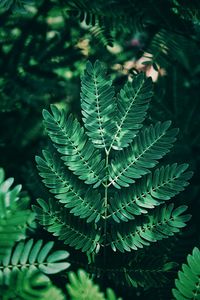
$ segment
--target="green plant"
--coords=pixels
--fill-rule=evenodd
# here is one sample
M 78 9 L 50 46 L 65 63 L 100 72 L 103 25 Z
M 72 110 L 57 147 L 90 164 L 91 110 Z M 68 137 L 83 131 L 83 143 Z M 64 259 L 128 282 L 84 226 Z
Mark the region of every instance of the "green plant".
M 25 238 L 25 233 L 28 223 L 32 218 L 32 214 L 28 207 L 27 197 L 20 197 L 21 185 L 18 185 L 11 189 L 11 187 L 15 179 L 11 178 L 5 179 L 5 175 L 4 170 L 0 167 L 0 260 L 3 258 L 18 240 Z
M 51 280 L 45 275 L 36 270 L 32 271 L 28 270 L 24 270 L 19 272 L 12 272 L 10 280 L 9 285 L 5 284 L 1 286 L 0 295 L 2 296 L 1 300 L 46 300 L 50 298 L 57 300 L 65 300 L 65 297 L 62 291 L 52 284 Z
M 77 273 L 77 275 L 73 272 L 69 272 L 69 284 L 67 284 L 67 288 L 68 292 L 71 297 L 70 299 L 73 300 L 94 300 L 92 299 L 101 300 L 122 300 L 121 298 L 117 298 L 114 293 L 112 289 L 108 288 L 106 291 L 106 295 L 105 297 L 104 293 L 100 292 L 99 286 L 95 284 L 86 272 L 80 269 L 79 269 Z
M 55 286 L 52 282 L 49 277 L 41 273 L 37 270 L 23 270 L 19 272 L 13 272 L 11 275 L 9 285 L 5 284 L 2 286 L 1 284 L 0 295 L 2 300 L 45 300 L 49 299 L 60 300 L 64 300 L 68 299 L 73 300 L 122 300 L 122 298 L 117 298 L 113 290 L 108 287 L 106 291 L 106 295 L 102 292 L 100 290 L 99 286 L 95 284 L 86 272 L 80 269 L 77 273 L 71 271 L 68 275 L 69 279 L 69 282 L 66 287 L 69 297 L 60 289 Z
M 13 190 L 10 189 L 14 179 L 10 178 L 5 181 L 3 169 L 0 169 L 1 181 L 0 187 L 1 219 L 0 227 L 1 241 L 0 276 L 0 295 L 2 300 L 46 300 L 50 298 L 56 300 L 66 300 L 65 294 L 44 274 L 54 274 L 66 270 L 70 265 L 66 260 L 70 254 L 64 250 L 51 251 L 55 243 L 50 241 L 45 243 L 41 240 L 37 240 L 36 242 L 32 239 L 16 242 L 18 240 L 26 237 L 24 220 L 31 216 L 30 221 L 30 225 L 33 218 L 29 210 L 24 210 L 24 198 L 19 199 L 18 195 L 21 189 L 21 185 L 16 186 Z M 73 272 L 69 272 L 70 283 L 66 286 L 72 299 L 105 299 L 104 295 L 84 271 L 80 270 L 77 277 Z M 106 294 L 108 300 L 118 300 L 111 289 L 107 289 Z M 12 227 L 9 223 L 13 220 Z M 22 202 L 19 206 L 20 199 Z
M 123 252 L 140 249 L 158 241 L 172 236 L 183 228 L 191 216 L 183 214 L 188 207 L 184 205 L 176 207 L 169 200 L 185 188 L 192 173 L 187 171 L 188 165 L 168 164 L 151 171 L 162 157 L 170 151 L 173 143 L 176 139 L 177 129 L 170 129 L 171 122 L 169 121 L 148 126 L 143 126 L 152 93 L 152 82 L 142 74 L 135 76 L 132 82 L 127 82 L 115 99 L 111 80 L 107 77 L 105 67 L 97 60 L 93 66 L 89 61 L 84 74 L 81 79 L 81 106 L 85 130 L 73 116 L 66 117 L 64 111 L 58 110 L 56 106 L 51 106 L 51 114 L 47 110 L 43 110 L 44 123 L 48 134 L 52 141 L 57 152 L 47 150 L 43 151 L 43 158 L 36 156 L 40 176 L 55 198 L 48 202 L 41 199 L 37 200 L 40 206 L 33 206 L 37 219 L 46 229 L 65 243 L 88 254 L 96 254 L 103 249 L 105 263 L 107 249 Z
M 54 295 L 56 300 L 63 300 L 61 293 L 56 287 L 52 286 L 49 279 L 43 275 L 38 273 L 38 270 L 47 274 L 54 274 L 68 268 L 70 264 L 64 260 L 70 255 L 67 251 L 62 250 L 54 251 L 52 254 L 52 247 L 54 246 L 54 242 L 49 242 L 44 245 L 42 240 L 38 240 L 35 244 L 33 239 L 29 239 L 28 241 L 19 241 L 26 238 L 26 229 L 31 225 L 34 218 L 33 214 L 28 208 L 28 204 L 27 197 L 20 197 L 21 185 L 17 185 L 14 189 L 10 189 L 15 179 L 11 178 L 5 179 L 4 171 L 1 167 L 0 172 L 0 249 L 0 294 L 3 300 L 7 300 L 22 299 L 26 300 L 41 299 L 41 300 L 48 299 L 47 294 L 51 290 L 49 295 L 53 296 Z M 56 297 L 60 294 L 59 298 Z M 34 269 L 34 275 L 32 272 Z
M 187 255 L 187 264 L 183 264 L 182 266 L 182 270 L 178 272 L 178 279 L 175 280 L 175 284 L 176 288 L 172 289 L 173 296 L 178 300 L 189 299 L 199 299 L 200 297 L 200 250 L 196 247 L 192 250 L 192 254 Z
M 19 14 L 27 13 L 26 6 L 31 5 L 33 5 L 33 0 L 1 0 L 0 3 L 0 9 L 4 11 L 11 9 L 16 13 L 21 13 Z
M 12 249 L 6 254 L 0 262 L 0 269 L 2 278 L 1 279 L 0 284 L 4 284 L 4 282 L 9 283 L 11 274 L 18 271 L 28 269 L 35 270 L 37 269 L 47 274 L 54 274 L 64 270 L 68 268 L 70 264 L 64 260 L 70 255 L 67 251 L 61 250 L 56 251 L 52 253 L 50 253 L 54 245 L 54 242 L 49 242 L 44 245 L 42 240 L 38 240 L 35 244 L 33 239 L 31 239 L 26 242 L 22 241 L 20 242 Z
M 32 222 L 34 218 L 33 213 L 28 208 L 27 197 L 20 197 L 21 185 L 17 185 L 14 189 L 10 189 L 15 179 L 11 178 L 5 179 L 4 171 L 1 167 L 0 172 L 0 249 L 0 286 L 7 284 L 12 280 L 13 273 L 19 272 L 20 270 L 31 269 L 38 269 L 47 274 L 57 273 L 68 268 L 70 264 L 64 261 L 69 255 L 68 251 L 61 250 L 50 253 L 54 245 L 54 242 L 49 242 L 44 245 L 42 240 L 39 240 L 34 243 L 33 239 L 26 241 L 19 241 L 26 238 L 26 230 Z

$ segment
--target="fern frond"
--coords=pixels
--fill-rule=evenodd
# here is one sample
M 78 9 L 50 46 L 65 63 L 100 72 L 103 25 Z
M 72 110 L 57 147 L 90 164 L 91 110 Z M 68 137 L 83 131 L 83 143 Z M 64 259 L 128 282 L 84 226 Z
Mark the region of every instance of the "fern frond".
M 46 110 L 43 111 L 44 123 L 49 136 L 54 144 L 56 148 L 59 153 L 64 154 L 61 158 L 65 163 L 71 171 L 87 184 L 95 184 L 95 188 L 96 187 L 101 184 L 102 178 L 103 178 L 104 160 L 101 159 L 101 155 L 98 150 L 94 148 L 93 144 L 88 139 L 80 125 L 78 121 L 73 119 L 71 115 L 66 119 L 64 111 L 59 111 L 55 106 L 51 106 L 52 114 L 51 114 Z
M 67 6 L 67 11 L 74 15 L 76 17 L 80 19 L 80 23 L 81 22 L 85 21 L 86 25 L 96 26 L 94 25 L 98 23 L 99 23 L 101 19 L 99 17 L 97 14 L 97 10 L 95 8 L 91 8 L 88 10 L 87 2 L 86 4 L 85 1 L 79 0 L 76 1 L 69 1 Z
M 88 224 L 82 223 L 80 220 L 74 219 L 67 214 L 66 210 L 58 206 L 58 204 L 53 201 L 49 200 L 49 204 L 40 198 L 38 201 L 40 207 L 34 205 L 33 209 L 37 215 L 36 217 L 39 221 L 39 223 L 45 227 L 45 229 L 52 233 L 53 235 L 58 237 L 59 240 L 63 240 L 65 244 L 69 245 L 77 249 L 81 249 L 81 251 L 89 253 L 94 252 L 98 252 L 100 248 L 101 242 L 101 232 L 93 227 L 88 227 Z
M 54 286 L 48 277 L 36 270 L 32 271 L 26 269 L 20 272 L 12 272 L 10 279 L 9 286 L 1 286 L 0 295 L 2 296 L 2 300 L 12 299 L 19 300 L 45 300 L 49 299 L 60 300 L 64 300 L 66 299 L 61 290 Z
M 129 9 L 127 11 L 127 6 L 122 7 L 121 3 L 104 3 L 99 2 L 94 3 L 90 1 L 77 0 L 75 1 L 69 1 L 67 4 L 67 12 L 86 24 L 91 31 L 97 27 L 102 31 L 105 32 L 107 36 L 111 37 L 111 39 L 102 39 L 98 33 L 97 37 L 104 46 L 113 46 L 112 41 L 113 39 L 117 39 L 121 33 L 125 34 L 132 35 L 136 32 L 140 32 L 144 30 L 143 25 L 144 25 L 141 17 L 141 9 L 136 9 L 136 13 L 134 13 L 134 19 Z
M 50 107 L 52 112 L 43 111 L 44 121 L 48 134 L 59 154 L 55 155 L 48 151 L 43 152 L 44 158 L 36 157 L 39 171 L 45 185 L 54 196 L 53 200 L 46 201 L 38 199 L 39 206 L 33 206 L 36 217 L 44 228 L 66 244 L 88 254 L 89 259 L 103 248 L 106 258 L 106 252 L 109 248 L 123 252 L 134 250 L 148 246 L 152 243 L 172 236 L 180 230 L 190 218 L 190 216 L 181 214 L 186 210 L 186 206 L 181 206 L 175 209 L 173 204 L 166 205 L 165 203 L 185 188 L 192 173 L 185 170 L 189 167 L 185 164 L 181 165 L 174 164 L 161 167 L 151 173 L 151 169 L 168 153 L 176 139 L 178 129 L 170 129 L 171 121 L 160 122 L 141 129 L 147 110 L 152 92 L 152 83 L 141 74 L 137 75 L 132 83 L 127 83 L 121 91 L 118 97 L 118 111 L 113 98 L 114 92 L 110 80 L 107 79 L 103 65 L 98 61 L 93 65 L 88 61 L 85 73 L 82 77 L 82 113 L 86 134 L 78 122 L 71 116 L 66 119 L 63 111 L 59 111 L 55 106 Z M 77 179 L 75 175 L 93 187 L 98 187 L 98 191 L 88 188 Z M 120 188 L 120 192 L 115 192 Z
M 174 61 L 182 59 L 184 53 L 188 46 L 188 39 L 178 34 L 167 31 L 169 30 L 161 29 L 153 38 L 149 47 L 147 50 L 148 53 L 152 54 L 152 62 L 154 66 L 158 65 L 165 68 L 169 66 Z
M 113 185 L 117 188 L 126 187 L 135 182 L 135 179 L 139 178 L 147 173 L 149 173 L 149 169 L 154 167 L 158 162 L 157 160 L 162 158 L 166 153 L 168 153 L 173 143 L 176 139 L 175 137 L 179 130 L 175 129 L 168 130 L 171 124 L 170 120 L 163 123 L 158 122 L 154 126 L 152 125 L 143 130 L 137 135 L 132 144 L 128 148 L 124 150 L 119 152 L 114 160 L 112 160 L 111 165 L 109 169 L 109 185 Z
M 102 292 L 100 292 L 99 286 L 93 283 L 94 282 L 90 279 L 88 274 L 84 271 L 80 269 L 77 275 L 73 272 L 69 272 L 69 279 L 70 283 L 68 285 L 67 283 L 67 288 L 68 292 L 71 297 L 72 300 L 85 300 L 83 299 L 91 300 L 95 299 L 96 300 L 105 300 L 105 298 Z
M 27 225 L 28 220 L 31 216 L 31 211 L 26 208 L 27 204 L 25 199 L 19 198 L 19 194 L 21 190 L 21 185 L 18 185 L 12 189 L 11 187 L 15 179 L 11 178 L 5 179 L 4 169 L 0 169 L 0 260 L 2 259 L 9 249 L 13 246 L 15 242 L 25 237 L 26 223 Z
M 40 156 L 36 156 L 37 167 L 40 173 L 38 174 L 43 178 L 43 182 L 50 191 L 50 192 L 54 194 L 56 199 L 58 199 L 60 203 L 64 204 L 65 207 L 70 209 L 70 213 L 81 218 L 86 218 L 88 223 L 94 221 L 96 223 L 100 220 L 101 214 L 103 207 L 103 203 L 100 194 L 95 190 L 88 188 L 86 189 L 84 185 L 80 182 L 67 171 L 65 166 L 61 160 L 54 154 L 48 151 L 43 151 L 44 160 Z
M 89 276 L 84 270 L 79 269 L 77 273 L 71 272 L 69 274 L 69 284 L 66 285 L 71 300 L 116 300 L 122 300 L 122 298 L 117 298 L 115 294 L 112 289 L 108 288 L 106 290 L 106 297 L 100 290 L 99 286 L 93 282 L 93 281 Z
M 141 73 L 137 76 L 135 76 L 132 82 L 127 82 L 120 92 L 117 99 L 117 109 L 116 113 L 117 117 L 117 128 L 112 138 L 111 147 L 116 150 L 120 150 L 125 147 L 127 147 L 136 135 L 142 126 L 142 122 L 144 121 L 149 104 L 149 102 L 152 96 L 152 80 L 149 78 L 145 78 L 144 73 Z
M 54 245 L 54 242 L 48 242 L 43 245 L 43 240 L 38 240 L 35 244 L 33 239 L 31 239 L 26 242 L 22 241 L 20 242 L 12 249 L 6 254 L 0 262 L 0 285 L 9 284 L 10 280 L 11 273 L 26 269 L 35 270 L 37 269 L 44 273 L 49 274 L 54 274 L 59 272 L 68 268 L 70 264 L 64 260 L 70 255 L 67 251 L 61 250 L 56 251 L 52 253 L 50 253 Z
M 91 139 L 94 145 L 98 148 L 102 148 L 106 149 L 110 144 L 111 138 L 114 133 L 115 129 L 115 123 L 114 119 L 115 115 L 115 109 L 116 105 L 114 97 L 114 90 L 112 86 L 112 82 L 106 75 L 106 70 L 101 63 L 97 60 L 93 66 L 88 60 L 85 71 L 81 79 L 81 103 L 83 118 L 84 123 L 87 130 L 87 134 Z
M 3 11 L 9 10 L 11 7 L 13 11 L 15 13 L 23 14 L 26 13 L 28 14 L 28 12 L 26 8 L 27 5 L 33 5 L 34 0 L 1 0 L 0 3 L 0 9 L 4 10 Z
M 182 271 L 178 271 L 178 279 L 175 280 L 175 284 L 176 288 L 172 290 L 173 296 L 174 296 L 176 300 L 196 299 L 200 299 L 200 250 L 196 247 L 192 250 L 192 254 L 187 255 L 187 264 L 183 264 L 182 267 Z
M 174 164 L 160 167 L 153 172 L 144 177 L 136 184 L 134 189 L 130 188 L 120 193 L 116 193 L 115 197 L 112 200 L 108 209 L 109 213 L 108 217 L 112 217 L 116 222 L 126 221 L 130 220 L 135 219 L 135 216 L 148 213 L 148 209 L 152 209 L 170 199 L 176 195 L 183 190 L 189 184 L 188 181 L 192 176 L 192 172 L 185 172 L 188 167 L 188 164 L 177 165 L 175 162 Z
M 150 243 L 158 241 L 169 237 L 180 231 L 180 229 L 186 225 L 186 222 L 190 220 L 191 216 L 187 214 L 182 216 L 182 214 L 187 208 L 187 206 L 181 206 L 175 209 L 174 208 L 174 203 L 162 206 L 156 209 L 152 215 L 148 215 L 146 218 L 147 221 L 143 221 L 141 225 L 135 225 L 135 223 L 131 223 L 125 226 L 120 226 L 119 229 L 113 226 L 111 234 L 109 237 L 109 242 L 106 246 L 111 246 L 114 251 L 118 250 L 122 252 L 127 251 L 136 250 L 145 246 L 149 246 Z
M 114 42 L 112 35 L 109 29 L 109 26 L 102 26 L 96 25 L 90 29 L 91 34 L 95 37 L 95 39 L 105 46 L 105 47 L 108 46 L 112 47 Z
M 133 260 L 129 262 L 129 265 L 124 268 L 124 275 L 126 280 L 129 285 L 136 288 L 141 287 L 147 289 L 155 287 L 155 288 L 162 287 L 170 282 L 168 275 L 176 268 L 178 264 L 174 262 L 166 261 L 166 257 L 161 254 L 160 256 L 156 255 L 149 255 L 146 253 L 141 254 L 135 256 Z

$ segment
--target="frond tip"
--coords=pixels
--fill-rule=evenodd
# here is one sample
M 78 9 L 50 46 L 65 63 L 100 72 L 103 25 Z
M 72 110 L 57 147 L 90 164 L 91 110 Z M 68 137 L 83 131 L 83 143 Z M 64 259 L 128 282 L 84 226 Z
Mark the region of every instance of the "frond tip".
M 80 126 L 79 122 L 70 115 L 67 119 L 64 111 L 59 111 L 55 106 L 51 106 L 52 114 L 51 114 L 46 110 L 43 111 L 44 123 L 49 136 L 54 144 L 58 152 L 63 155 L 61 158 L 71 171 L 76 175 L 87 184 L 95 184 L 96 187 L 101 184 L 102 179 L 103 175 L 102 174 L 105 164 L 103 159 L 101 159 L 101 155 L 97 149 L 95 149 L 93 145 L 84 132 L 83 128 Z
M 175 280 L 175 283 L 176 289 L 172 289 L 173 296 L 174 296 L 176 300 L 196 299 L 200 299 L 200 250 L 196 247 L 192 250 L 192 254 L 187 255 L 187 264 L 183 264 L 182 267 L 182 271 L 178 271 L 178 279 Z
M 87 134 L 91 139 L 96 148 L 107 148 L 111 142 L 111 138 L 115 131 L 115 109 L 116 105 L 114 97 L 114 89 L 112 86 L 112 82 L 106 75 L 106 70 L 102 64 L 97 60 L 93 66 L 91 62 L 87 62 L 85 71 L 81 79 L 81 104 L 83 117 L 83 121 L 87 130 Z
M 149 102 L 152 96 L 152 80 L 149 78 L 145 78 L 145 74 L 141 73 L 134 77 L 132 82 L 127 82 L 121 90 L 117 98 L 116 123 L 116 130 L 112 138 L 111 147 L 116 150 L 120 150 L 128 146 L 136 135 L 141 127 L 144 120 L 146 116 L 147 110 L 149 106 Z

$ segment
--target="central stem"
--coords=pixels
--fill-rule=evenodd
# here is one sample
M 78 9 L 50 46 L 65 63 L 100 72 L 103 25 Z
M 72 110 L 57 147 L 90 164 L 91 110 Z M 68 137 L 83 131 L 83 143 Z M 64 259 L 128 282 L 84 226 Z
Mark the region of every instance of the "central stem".
M 106 163 L 105 167 L 106 171 L 106 178 L 104 186 L 105 186 L 104 201 L 104 210 L 105 208 L 104 217 L 104 230 L 105 244 L 106 246 L 107 234 L 107 217 L 108 201 L 108 171 L 109 155 L 109 151 L 105 150 L 106 156 Z M 104 265 L 106 262 L 106 247 L 104 247 Z

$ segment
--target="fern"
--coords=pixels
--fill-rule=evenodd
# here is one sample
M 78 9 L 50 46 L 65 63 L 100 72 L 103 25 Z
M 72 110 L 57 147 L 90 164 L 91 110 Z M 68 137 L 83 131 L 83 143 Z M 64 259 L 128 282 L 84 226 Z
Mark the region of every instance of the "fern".
M 90 33 L 91 31 L 92 36 L 94 36 L 96 40 L 105 46 L 105 47 L 108 46 L 112 47 L 114 42 L 113 36 L 111 32 L 109 30 L 109 26 L 103 25 L 105 26 L 99 26 L 98 24 L 96 25 L 95 25 L 90 28 Z
M 8 285 L 1 286 L 0 294 L 3 300 L 45 300 L 49 299 L 60 300 L 66 300 L 64 293 L 58 288 L 54 285 L 48 277 L 37 270 L 29 270 L 25 269 L 20 272 L 13 272 L 10 277 L 10 281 Z M 117 298 L 113 290 L 107 287 L 106 294 L 105 296 L 100 290 L 99 286 L 93 282 L 93 281 L 86 272 L 82 270 L 78 270 L 77 275 L 73 272 L 69 272 L 68 276 L 69 278 L 69 282 L 66 287 L 70 298 L 67 297 L 67 299 L 74 300 L 94 300 L 122 300 L 122 298 Z
M 171 201 L 172 197 L 183 191 L 192 175 L 187 164 L 160 165 L 157 169 L 153 169 L 158 163 L 170 150 L 175 141 L 178 130 L 170 128 L 171 121 L 159 122 L 143 128 L 144 122 L 152 93 L 152 82 L 141 74 L 137 75 L 121 89 L 115 98 L 111 80 L 107 77 L 105 67 L 98 60 L 94 64 L 87 63 L 85 72 L 81 78 L 81 104 L 84 128 L 71 116 L 67 116 L 55 106 L 51 106 L 51 113 L 45 110 L 43 113 L 46 130 L 58 153 L 51 150 L 43 151 L 43 157 L 36 157 L 37 166 L 44 183 L 51 193 L 53 199 L 46 200 L 38 199 L 38 205 L 33 206 L 36 217 L 44 228 L 66 244 L 88 254 L 94 258 L 94 254 L 104 252 L 104 263 L 106 263 L 106 253 L 110 250 L 124 252 L 136 251 L 159 241 L 173 236 L 180 231 L 190 219 L 190 215 L 186 214 L 187 205 L 175 206 Z
M 85 188 L 85 186 L 76 180 L 76 177 L 72 177 L 70 173 L 65 171 L 65 167 L 63 163 L 58 156 L 52 154 L 48 151 L 43 151 L 44 160 L 40 157 L 36 157 L 37 164 L 40 176 L 44 178 L 43 181 L 45 185 L 49 188 L 51 193 L 55 194 L 55 198 L 59 199 L 60 203 L 63 203 L 66 208 L 71 208 L 70 212 L 76 216 L 80 216 L 80 218 L 86 218 L 88 223 L 94 221 L 97 222 L 100 220 L 102 208 L 102 203 L 100 195 L 96 190 Z
M 91 228 L 86 224 L 80 221 L 78 223 L 77 220 L 69 216 L 66 210 L 61 207 L 53 201 L 49 201 L 49 204 L 40 198 L 38 201 L 41 207 L 33 206 L 33 210 L 36 212 L 39 223 L 45 227 L 49 232 L 53 233 L 54 236 L 58 236 L 59 239 L 64 241 L 64 243 L 81 250 L 84 252 L 90 253 L 94 251 L 97 252 L 99 251 L 101 240 L 101 231 L 96 231 L 94 226 Z
M 132 9 L 131 5 L 128 9 L 127 4 L 123 5 L 116 2 L 114 3 L 110 2 L 106 3 L 101 2 L 95 4 L 90 1 L 77 0 L 73 0 L 68 2 L 66 6 L 66 10 L 70 17 L 74 17 L 80 21 L 85 23 L 90 31 L 95 31 L 95 34 L 99 41 L 105 46 L 113 46 L 113 42 L 120 33 L 127 34 L 133 34 L 134 32 L 141 31 L 145 22 L 143 23 L 141 10 L 135 5 L 134 19 L 130 13 Z M 108 38 L 104 39 L 106 35 Z M 103 32 L 103 38 L 101 37 Z M 98 29 L 96 32 L 97 27 Z
M 106 293 L 107 297 L 101 292 L 100 291 L 99 286 L 93 283 L 92 279 L 90 279 L 88 274 L 84 271 L 80 269 L 77 275 L 73 272 L 69 272 L 69 279 L 70 283 L 68 285 L 67 283 L 67 288 L 68 292 L 71 297 L 71 300 L 85 300 L 83 299 L 91 300 L 95 299 L 96 300 L 118 300 L 122 299 L 116 297 L 114 292 L 110 288 L 106 290 Z
M 69 276 L 70 284 L 67 285 L 67 288 L 70 295 L 74 300 L 77 299 L 84 299 L 93 300 L 91 299 L 103 300 L 105 299 L 103 295 L 103 293 L 101 293 L 98 286 L 93 284 L 92 280 L 88 277 L 88 276 L 83 270 L 79 270 L 78 275 L 77 277 L 73 272 L 69 273 Z
M 172 63 L 184 57 L 188 44 L 188 39 L 181 35 L 177 33 L 169 32 L 168 30 L 162 29 L 156 33 L 152 40 L 148 49 L 147 50 L 148 53 L 152 54 L 152 59 L 150 59 L 150 63 L 153 64 L 154 67 L 156 70 L 158 65 L 166 68 Z
M 111 163 L 109 175 L 109 185 L 113 184 L 116 188 L 120 188 L 120 186 L 128 187 L 130 184 L 135 182 L 134 178 L 135 179 L 139 178 L 147 173 L 149 173 L 149 169 L 154 167 L 157 163 L 157 160 L 162 158 L 169 150 L 172 146 L 172 144 L 175 140 L 177 132 L 176 128 L 168 131 L 171 122 L 166 122 L 162 123 L 158 122 L 153 126 L 148 127 L 141 131 L 130 146 L 130 147 L 116 155 L 116 157 Z
M 112 81 L 107 78 L 105 74 L 105 70 L 100 62 L 96 60 L 94 66 L 89 62 L 87 63 L 85 72 L 81 79 L 82 86 L 81 87 L 81 103 L 83 118 L 84 123 L 87 130 L 87 134 L 91 139 L 94 145 L 99 148 L 107 148 L 110 144 L 111 138 L 114 133 L 115 129 L 115 125 L 114 118 L 115 111 L 114 90 L 112 86 Z
M 117 109 L 117 129 L 112 140 L 111 147 L 117 150 L 127 147 L 136 135 L 142 126 L 142 122 L 144 121 L 148 107 L 149 101 L 152 95 L 152 84 L 151 79 L 146 79 L 143 72 L 134 78 L 132 82 L 127 82 L 124 87 L 120 92 L 118 96 Z M 134 122 L 131 121 L 134 120 Z
M 48 133 L 51 139 L 55 144 L 58 152 L 64 155 L 61 158 L 69 168 L 71 170 L 82 180 L 83 180 L 88 184 L 95 184 L 96 187 L 101 183 L 103 176 L 102 172 L 104 167 L 104 160 L 101 160 L 101 155 L 94 147 L 90 140 L 88 140 L 86 135 L 80 125 L 78 121 L 73 119 L 74 118 L 70 115 L 66 122 L 64 111 L 60 112 L 55 106 L 52 106 L 52 115 L 46 110 L 43 111 L 44 121 L 45 126 Z
M 1 300 L 10 300 L 8 299 L 17 300 L 46 300 L 50 298 L 57 300 L 64 300 L 66 299 L 62 292 L 55 286 L 52 283 L 48 277 L 38 271 L 24 270 L 20 272 L 13 272 L 11 275 L 9 286 L 1 287 L 0 293 L 2 297 Z
M 180 192 L 184 190 L 184 187 L 188 185 L 188 181 L 193 173 L 184 171 L 188 168 L 187 164 L 178 165 L 176 164 L 171 165 L 164 166 L 155 170 L 154 173 L 151 173 L 144 177 L 138 182 L 134 191 L 130 188 L 120 193 L 116 193 L 112 200 L 108 209 L 109 213 L 108 217 L 112 217 L 116 222 L 125 221 L 135 219 L 135 216 L 148 213 L 148 210 L 153 208 L 161 204 L 170 199 Z M 116 201 L 121 198 L 120 202 Z
M 180 215 L 188 208 L 185 206 L 181 206 L 175 209 L 173 204 L 169 204 L 171 205 L 161 207 L 155 210 L 154 214 L 150 215 L 143 221 L 142 225 L 137 225 L 130 223 L 129 227 L 125 226 L 117 227 L 117 232 L 114 227 L 109 238 L 110 239 L 109 243 L 114 251 L 118 250 L 122 252 L 126 251 L 130 251 L 131 249 L 136 250 L 139 248 L 143 248 L 143 246 L 149 246 L 151 242 L 155 242 L 167 238 L 175 233 L 179 232 L 179 228 L 184 227 L 186 222 L 190 219 L 190 215 Z
M 12 9 L 14 13 L 18 13 L 23 14 L 28 12 L 26 8 L 27 5 L 33 5 L 33 0 L 1 0 L 0 3 L 0 9 L 2 9 L 4 11 L 9 10 L 10 8 Z
M 151 255 L 145 254 L 147 255 L 141 255 L 135 258 L 130 262 L 128 266 L 124 268 L 124 275 L 129 285 L 136 288 L 141 287 L 146 289 L 150 288 L 154 288 L 163 287 L 170 283 L 169 276 L 172 271 L 173 272 L 174 268 L 177 267 L 177 263 L 173 262 L 166 261 L 166 257 L 162 255 L 158 256 Z
M 200 297 L 200 278 L 199 280 L 200 274 L 200 250 L 196 247 L 192 250 L 192 254 L 187 255 L 187 264 L 183 264 L 182 266 L 182 270 L 178 272 L 178 279 L 175 280 L 175 284 L 176 288 L 172 289 L 173 296 L 178 300 L 189 299 L 199 299 Z
M 59 272 L 68 268 L 70 264 L 64 260 L 70 255 L 67 251 L 61 250 L 56 251 L 50 254 L 50 252 L 54 246 L 54 242 L 49 242 L 44 245 L 42 240 L 38 240 L 35 244 L 33 239 L 31 239 L 26 242 L 23 241 L 19 243 L 4 256 L 0 263 L 0 285 L 7 284 L 9 283 L 13 272 L 18 272 L 27 269 L 34 270 L 38 269 L 46 274 L 54 274 Z
M 4 256 L 13 246 L 15 242 L 25 237 L 25 233 L 27 225 L 28 220 L 32 217 L 31 211 L 27 209 L 27 202 L 25 198 L 20 198 L 21 185 L 17 185 L 16 187 L 12 188 L 11 187 L 14 181 L 13 177 L 5 180 L 5 174 L 3 169 L 0 169 L 0 261 Z

